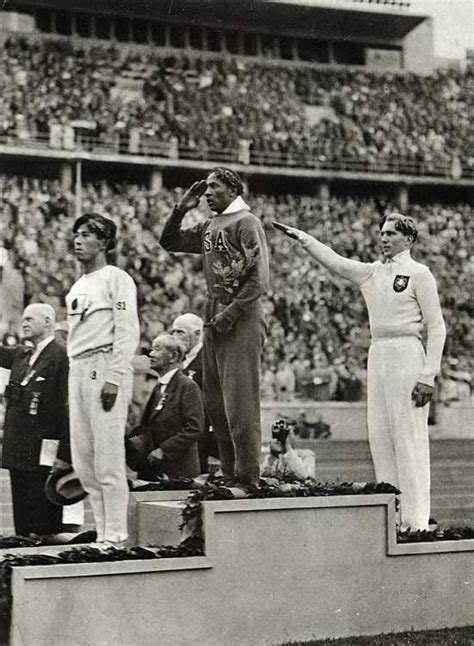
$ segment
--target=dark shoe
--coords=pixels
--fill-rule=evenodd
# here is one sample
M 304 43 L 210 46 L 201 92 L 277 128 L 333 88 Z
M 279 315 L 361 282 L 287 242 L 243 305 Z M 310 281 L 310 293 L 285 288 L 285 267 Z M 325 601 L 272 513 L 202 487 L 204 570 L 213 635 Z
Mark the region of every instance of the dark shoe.
M 94 542 L 97 536 L 95 531 L 75 532 L 70 532 L 64 531 L 59 533 L 44 536 L 42 542 L 45 545 L 63 545 L 80 544 Z
M 93 530 L 89 530 L 76 534 L 75 537 L 70 540 L 68 544 L 75 544 L 92 543 L 96 541 L 97 537 L 97 533 Z

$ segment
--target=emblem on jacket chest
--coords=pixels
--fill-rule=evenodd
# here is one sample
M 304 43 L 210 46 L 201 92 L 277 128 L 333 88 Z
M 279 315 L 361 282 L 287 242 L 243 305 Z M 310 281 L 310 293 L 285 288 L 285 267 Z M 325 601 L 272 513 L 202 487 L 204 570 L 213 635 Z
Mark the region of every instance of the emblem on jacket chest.
M 407 287 L 409 282 L 409 276 L 401 275 L 396 275 L 393 282 L 393 290 L 397 293 L 403 292 Z

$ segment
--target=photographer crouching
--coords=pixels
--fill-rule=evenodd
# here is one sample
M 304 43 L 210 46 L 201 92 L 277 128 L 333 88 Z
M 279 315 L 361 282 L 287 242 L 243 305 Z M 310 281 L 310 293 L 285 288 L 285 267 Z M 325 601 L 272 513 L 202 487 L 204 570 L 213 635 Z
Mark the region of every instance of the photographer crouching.
M 313 451 L 306 449 L 296 449 L 296 437 L 293 427 L 284 420 L 280 419 L 273 423 L 272 428 L 272 437 L 269 447 L 269 452 L 263 459 L 261 463 L 261 477 L 266 477 L 287 478 L 292 477 L 299 480 L 304 480 L 308 478 L 315 478 L 315 456 Z

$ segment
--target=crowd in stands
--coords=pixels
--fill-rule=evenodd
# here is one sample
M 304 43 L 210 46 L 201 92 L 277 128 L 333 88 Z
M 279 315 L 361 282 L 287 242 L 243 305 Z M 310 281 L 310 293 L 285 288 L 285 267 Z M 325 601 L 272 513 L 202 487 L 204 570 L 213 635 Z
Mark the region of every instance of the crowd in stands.
M 271 254 L 271 290 L 265 303 L 270 325 L 263 366 L 262 394 L 265 398 L 287 400 L 296 396 L 321 399 L 357 400 L 363 395 L 365 367 L 369 337 L 367 317 L 362 297 L 350 283 L 334 279 L 271 226 L 273 219 L 300 227 L 328 242 L 342 254 L 365 261 L 375 260 L 378 255 L 378 212 L 372 199 L 334 196 L 325 199 L 307 195 L 272 195 L 254 194 L 247 197 L 254 213 L 262 219 L 268 236 Z M 204 287 L 199 256 L 166 253 L 157 243 L 165 217 L 179 197 L 181 189 L 161 189 L 153 193 L 137 185 L 115 185 L 103 181 L 83 186 L 82 212 L 93 210 L 112 218 L 117 223 L 119 243 L 116 263 L 128 271 L 137 282 L 142 329 L 142 352 L 148 348 L 152 339 L 178 315 L 188 310 L 203 315 L 206 291 Z M 0 200 L 5 219 L 0 242 L 24 278 L 26 302 L 48 302 L 64 315 L 64 297 L 77 275 L 76 261 L 71 252 L 71 230 L 74 219 L 74 195 L 61 190 L 58 182 L 2 174 L 0 178 Z M 418 222 L 420 237 L 414 252 L 415 258 L 428 263 L 437 279 L 448 332 L 445 357 L 457 362 L 457 370 L 472 372 L 472 306 L 469 301 L 473 269 L 469 253 L 474 212 L 468 204 L 445 206 L 435 203 L 424 205 L 413 204 L 408 211 Z M 188 223 L 205 216 L 205 207 L 188 214 Z
M 227 56 L 210 58 L 197 54 L 171 53 L 149 48 L 138 50 L 110 44 L 85 46 L 72 40 L 34 39 L 10 37 L 0 53 L 0 135 L 23 138 L 49 133 L 54 125 L 64 125 L 79 119 L 96 123 L 94 135 L 108 141 L 130 141 L 131 135 L 139 138 L 143 151 L 150 145 L 168 142 L 195 151 L 197 157 L 206 159 L 210 150 L 238 150 L 244 142 L 255 160 L 269 161 L 275 155 L 290 165 L 314 165 L 314 161 L 351 160 L 367 164 L 368 168 L 402 159 L 416 165 L 420 173 L 436 173 L 437 167 L 455 175 L 474 167 L 474 158 L 469 148 L 469 106 L 472 102 L 474 80 L 472 71 L 441 70 L 426 78 L 409 73 L 379 73 L 362 68 L 310 66 L 291 66 Z M 140 90 L 130 93 L 119 82 L 134 77 L 138 79 Z

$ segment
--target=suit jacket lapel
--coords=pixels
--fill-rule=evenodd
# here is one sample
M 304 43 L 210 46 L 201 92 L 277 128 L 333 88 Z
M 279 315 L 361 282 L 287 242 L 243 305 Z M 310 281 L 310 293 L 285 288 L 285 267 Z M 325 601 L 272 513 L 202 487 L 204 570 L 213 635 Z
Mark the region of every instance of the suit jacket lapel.
M 54 345 L 55 341 L 53 340 L 41 351 L 36 360 L 30 368 L 36 375 L 40 374 L 41 370 L 53 360 L 55 352 L 53 351 L 55 350 Z
M 143 414 L 142 420 L 142 424 L 144 424 L 152 418 L 156 411 L 156 407 L 161 397 L 161 388 L 159 380 L 156 385 L 152 391 L 149 399 L 145 407 Z
M 29 377 L 31 370 L 29 364 L 29 360 L 32 353 L 26 352 L 22 355 L 17 364 L 13 366 L 14 372 L 14 378 L 19 381 L 22 382 Z
M 146 420 L 150 420 L 160 414 L 170 400 L 173 396 L 179 381 L 178 375 L 182 374 L 182 370 L 178 370 L 173 376 L 166 388 L 165 393 L 165 397 L 161 410 L 155 410 L 162 396 L 161 390 L 159 382 L 153 392 L 145 411 Z

